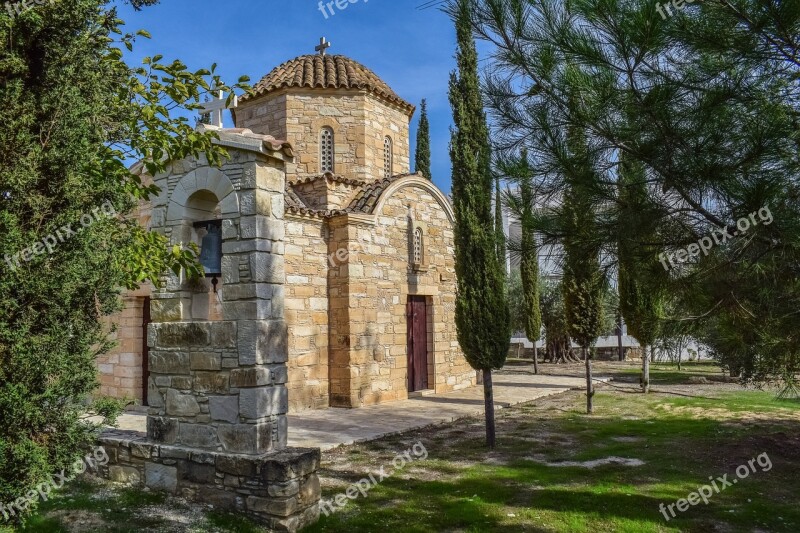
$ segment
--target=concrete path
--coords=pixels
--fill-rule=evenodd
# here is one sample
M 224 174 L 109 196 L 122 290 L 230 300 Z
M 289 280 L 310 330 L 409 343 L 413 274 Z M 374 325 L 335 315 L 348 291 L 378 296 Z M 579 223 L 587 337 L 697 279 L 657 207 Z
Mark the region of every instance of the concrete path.
M 388 435 L 437 424 L 445 423 L 468 416 L 483 416 L 483 392 L 482 385 L 450 393 L 413 398 L 406 400 L 355 409 L 330 408 L 321 410 L 306 411 L 289 415 L 289 446 L 318 447 L 325 451 L 339 446 L 372 440 Z M 585 386 L 584 378 L 520 373 L 496 373 L 493 377 L 496 409 L 500 409 Z M 146 415 L 126 413 L 119 418 L 119 429 L 146 432 Z M 607 378 L 597 377 L 597 381 L 607 381 Z

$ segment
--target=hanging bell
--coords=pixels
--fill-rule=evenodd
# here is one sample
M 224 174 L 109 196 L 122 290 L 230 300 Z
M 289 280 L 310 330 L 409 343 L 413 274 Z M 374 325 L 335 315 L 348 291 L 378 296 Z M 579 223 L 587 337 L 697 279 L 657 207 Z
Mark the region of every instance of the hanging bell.
M 199 261 L 204 269 L 206 277 L 215 277 L 221 275 L 222 242 L 220 228 L 217 223 L 212 222 L 206 225 L 207 233 L 202 239 Z

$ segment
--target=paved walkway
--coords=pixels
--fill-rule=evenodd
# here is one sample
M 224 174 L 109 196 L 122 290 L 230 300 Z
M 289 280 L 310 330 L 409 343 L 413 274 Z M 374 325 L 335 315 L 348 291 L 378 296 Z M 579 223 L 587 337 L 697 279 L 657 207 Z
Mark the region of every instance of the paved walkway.
M 482 385 L 449 393 L 421 397 L 390 403 L 354 409 L 333 408 L 303 412 L 289 415 L 289 435 L 288 442 L 290 446 L 318 447 L 325 451 L 339 446 L 372 440 L 387 435 L 436 424 L 446 423 L 460 418 L 483 414 L 483 392 Z M 516 373 L 504 373 L 493 376 L 496 409 L 500 409 L 585 386 L 584 378 Z M 119 417 L 119 429 L 146 432 L 146 415 L 127 413 Z M 597 377 L 598 381 L 607 381 L 606 377 Z

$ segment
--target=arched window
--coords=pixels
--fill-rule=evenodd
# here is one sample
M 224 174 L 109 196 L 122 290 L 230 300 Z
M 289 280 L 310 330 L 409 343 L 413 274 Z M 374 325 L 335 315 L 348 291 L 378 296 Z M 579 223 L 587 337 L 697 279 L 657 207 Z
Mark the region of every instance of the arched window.
M 392 177 L 393 165 L 393 143 L 391 138 L 387 136 L 384 141 L 384 173 L 386 178 Z
M 420 266 L 423 264 L 424 256 L 424 251 L 423 232 L 422 228 L 418 228 L 414 231 L 413 240 L 413 251 L 412 249 L 413 262 L 415 266 Z
M 334 134 L 332 128 L 328 127 L 324 127 L 321 131 L 320 140 L 320 169 L 322 173 L 329 172 L 334 172 Z

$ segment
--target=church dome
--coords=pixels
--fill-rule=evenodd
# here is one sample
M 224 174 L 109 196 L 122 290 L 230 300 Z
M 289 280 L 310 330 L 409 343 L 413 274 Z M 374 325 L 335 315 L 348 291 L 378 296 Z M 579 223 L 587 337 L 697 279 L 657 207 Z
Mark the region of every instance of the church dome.
M 285 88 L 330 89 L 352 89 L 365 90 L 391 103 L 399 106 L 409 114 L 413 113 L 415 107 L 399 97 L 384 81 L 368 68 L 348 57 L 341 55 L 322 55 L 316 54 L 301 56 L 281 64 L 260 80 L 254 87 L 254 95 L 244 97 L 240 100 L 244 101 Z

